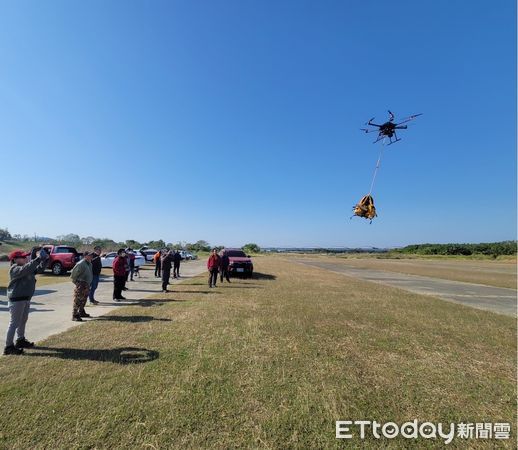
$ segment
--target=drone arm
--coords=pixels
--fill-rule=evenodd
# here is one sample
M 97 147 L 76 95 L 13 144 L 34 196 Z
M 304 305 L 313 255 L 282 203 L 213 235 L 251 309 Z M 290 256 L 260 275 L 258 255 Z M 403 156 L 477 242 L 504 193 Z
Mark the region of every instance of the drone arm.
M 421 113 L 420 113 L 408 117 L 404 119 L 404 120 L 397 124 L 398 126 L 405 123 L 410 122 L 412 120 L 413 120 L 423 114 Z
M 397 125 L 396 124 L 395 129 L 406 129 L 408 128 L 407 125 Z

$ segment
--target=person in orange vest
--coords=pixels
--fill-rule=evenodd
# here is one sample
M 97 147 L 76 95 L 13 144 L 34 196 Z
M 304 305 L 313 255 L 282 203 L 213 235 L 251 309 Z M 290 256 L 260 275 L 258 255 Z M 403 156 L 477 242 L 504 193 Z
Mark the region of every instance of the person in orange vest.
M 161 253 L 163 252 L 159 251 L 154 255 L 153 260 L 155 264 L 155 277 L 161 278 Z

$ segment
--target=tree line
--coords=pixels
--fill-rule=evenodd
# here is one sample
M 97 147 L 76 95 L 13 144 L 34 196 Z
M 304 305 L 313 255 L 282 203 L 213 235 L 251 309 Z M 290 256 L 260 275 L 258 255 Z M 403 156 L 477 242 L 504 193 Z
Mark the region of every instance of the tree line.
M 178 250 L 185 250 L 191 252 L 209 252 L 213 248 L 220 250 L 224 246 L 211 246 L 206 240 L 199 240 L 193 243 L 186 242 L 168 243 L 161 239 L 144 242 L 140 242 L 136 240 L 130 239 L 123 242 L 118 242 L 108 238 L 97 238 L 92 236 L 82 237 L 73 233 L 57 236 L 54 238 L 13 234 L 13 235 L 6 229 L 0 228 L 0 241 L 15 243 L 43 243 L 68 245 L 76 247 L 91 248 L 98 246 L 102 247 L 106 251 L 114 251 L 120 248 L 129 248 L 138 249 L 145 246 L 149 248 L 161 249 L 166 248 Z M 257 244 L 249 243 L 241 248 L 248 253 L 259 253 L 261 250 Z
M 462 255 L 466 256 L 475 255 L 486 255 L 495 257 L 503 255 L 516 255 L 517 251 L 517 241 L 503 241 L 501 242 L 487 243 L 465 244 L 452 243 L 446 244 L 420 244 L 410 245 L 394 250 L 397 253 L 427 255 Z

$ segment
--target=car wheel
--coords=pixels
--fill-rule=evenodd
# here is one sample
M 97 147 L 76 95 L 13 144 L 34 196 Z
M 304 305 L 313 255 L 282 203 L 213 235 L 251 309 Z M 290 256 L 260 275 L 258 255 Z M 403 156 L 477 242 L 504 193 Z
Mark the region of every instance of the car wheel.
M 52 269 L 52 273 L 55 275 L 61 275 L 63 271 L 63 268 L 61 263 L 57 262 L 53 264 Z

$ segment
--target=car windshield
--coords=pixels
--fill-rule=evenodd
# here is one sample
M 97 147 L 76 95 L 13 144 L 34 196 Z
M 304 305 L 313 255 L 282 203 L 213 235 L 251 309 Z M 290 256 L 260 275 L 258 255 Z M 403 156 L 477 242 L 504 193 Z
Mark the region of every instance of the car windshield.
M 76 251 L 74 248 L 66 247 L 57 247 L 55 251 L 57 253 L 76 253 Z
M 225 252 L 227 256 L 232 257 L 246 257 L 246 255 L 243 251 L 235 250 L 231 250 L 233 251 L 229 251 Z

